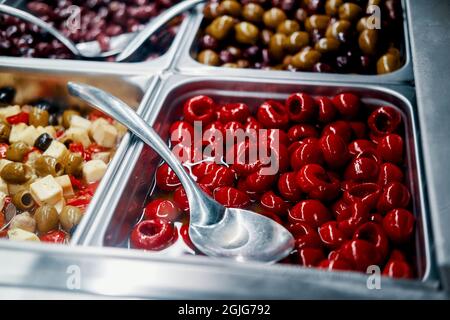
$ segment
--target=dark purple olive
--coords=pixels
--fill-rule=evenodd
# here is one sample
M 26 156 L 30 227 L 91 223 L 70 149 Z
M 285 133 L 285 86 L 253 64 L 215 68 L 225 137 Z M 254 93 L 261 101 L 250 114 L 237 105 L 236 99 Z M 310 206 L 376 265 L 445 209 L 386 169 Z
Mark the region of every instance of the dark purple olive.
M 255 45 L 256 46 L 251 46 L 245 49 L 243 53 L 244 58 L 251 60 L 259 60 L 261 57 L 261 51 L 259 47 Z
M 296 1 L 294 0 L 272 0 L 272 5 L 275 7 L 281 8 L 284 11 L 290 11 L 294 9 L 296 5 Z
M 203 49 L 216 50 L 218 47 L 218 41 L 213 37 L 207 34 L 200 38 L 200 45 L 201 49 Z
M 322 73 L 333 73 L 334 71 L 332 67 L 329 64 L 321 62 L 317 62 L 313 67 L 313 72 Z
M 27 4 L 27 7 L 30 11 L 39 16 L 48 15 L 48 16 L 52 15 L 52 11 L 53 11 L 49 5 L 45 3 L 37 1 L 32 1 Z
M 15 88 L 9 86 L 5 86 L 5 87 L 0 88 L 0 103 L 11 104 L 15 98 L 16 92 Z
M 51 101 L 44 99 L 40 99 L 36 101 L 31 103 L 32 106 L 46 111 L 50 114 L 54 114 L 58 112 L 59 111 L 59 107 L 54 103 L 51 102 Z
M 306 8 L 305 8 L 310 15 L 317 14 L 321 12 L 323 12 L 325 4 L 325 0 L 308 0 L 306 4 Z
M 219 55 L 220 59 L 222 62 L 223 63 L 230 63 L 234 61 L 234 57 L 231 53 L 230 51 L 226 50 L 222 50 Z
M 295 16 L 296 20 L 298 20 L 300 22 L 304 23 L 308 17 L 308 13 L 303 9 L 301 8 L 297 10 Z
M 45 133 L 42 133 L 35 141 L 34 146 L 42 151 L 43 151 L 47 150 L 53 140 L 49 134 Z

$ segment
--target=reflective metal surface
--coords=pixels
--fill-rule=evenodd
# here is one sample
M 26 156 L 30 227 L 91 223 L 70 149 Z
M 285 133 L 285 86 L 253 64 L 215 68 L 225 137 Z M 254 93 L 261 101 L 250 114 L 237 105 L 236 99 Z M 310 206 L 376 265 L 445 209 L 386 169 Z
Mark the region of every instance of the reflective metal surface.
M 331 74 L 307 72 L 298 72 L 231 68 L 206 66 L 196 61 L 194 57 L 198 51 L 197 46 L 200 27 L 203 19 L 202 8 L 199 6 L 190 23 L 186 38 L 182 45 L 182 49 L 178 52 L 175 69 L 183 73 L 185 72 L 200 75 L 208 75 L 217 74 L 235 76 L 256 77 L 278 79 L 330 81 L 340 82 L 340 81 L 361 83 L 380 84 L 412 83 L 414 78 L 412 67 L 408 26 L 407 11 L 409 10 L 407 1 L 403 0 L 402 2 L 404 10 L 404 22 L 403 26 L 404 42 L 402 50 L 404 55 L 405 63 L 402 68 L 392 73 L 383 75 L 365 75 L 343 74 Z

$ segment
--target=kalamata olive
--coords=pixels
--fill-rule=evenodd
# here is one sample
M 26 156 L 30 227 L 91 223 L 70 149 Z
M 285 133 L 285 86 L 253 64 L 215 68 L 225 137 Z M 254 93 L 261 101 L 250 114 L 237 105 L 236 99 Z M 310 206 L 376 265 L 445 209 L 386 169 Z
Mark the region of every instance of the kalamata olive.
M 309 14 L 315 14 L 321 11 L 323 11 L 323 9 L 325 1 L 323 0 L 303 0 L 304 4 Z
M 52 206 L 48 205 L 44 205 L 36 209 L 34 216 L 37 226 L 37 228 L 40 233 L 46 233 L 50 231 L 58 228 L 59 222 L 59 216 L 57 210 Z
M 300 26 L 298 22 L 294 20 L 288 20 L 288 19 L 279 24 L 277 28 L 277 33 L 281 33 L 287 35 L 289 35 L 295 32 L 300 30 Z
M 10 131 L 11 133 L 11 127 L 7 122 L 0 120 L 0 142 L 4 143 L 9 141 Z
M 288 35 L 288 37 L 285 45 L 287 50 L 291 53 L 295 53 L 299 52 L 302 48 L 306 47 L 309 43 L 309 34 L 306 32 L 300 31 L 292 33 L 289 37 Z
M 245 49 L 242 54 L 244 58 L 251 60 L 259 60 L 261 55 L 261 51 L 259 47 L 260 46 L 255 45 L 253 46 L 251 46 Z
M 59 217 L 59 220 L 61 225 L 64 230 L 68 232 L 72 232 L 73 230 L 72 229 L 78 225 L 81 220 L 83 216 L 83 214 L 79 208 L 72 206 L 65 206 L 62 211 Z
M 316 29 L 320 31 L 325 31 L 327 28 L 330 22 L 330 17 L 326 15 L 313 15 L 306 19 L 305 24 L 305 29 L 310 32 L 314 29 Z
M 232 54 L 227 50 L 222 50 L 219 55 L 220 59 L 222 63 L 230 63 L 234 61 L 235 60 Z
M 300 22 L 303 23 L 305 22 L 308 17 L 308 13 L 302 8 L 301 8 L 297 10 L 295 14 L 295 19 Z
M 264 45 L 267 46 L 269 45 L 270 39 L 273 35 L 274 34 L 271 30 L 265 29 L 264 28 L 261 32 L 260 37 L 261 40 Z
M 219 45 L 217 40 L 213 37 L 210 35 L 206 34 L 200 38 L 200 45 L 201 49 L 217 50 L 215 49 L 217 49 Z
M 287 41 L 287 36 L 281 33 L 275 33 L 271 38 L 269 45 L 269 52 L 271 56 L 274 60 L 279 61 L 283 58 L 284 54 L 284 49 L 286 45 Z
M 62 175 L 64 171 L 64 167 L 63 166 L 58 160 L 50 156 L 43 155 L 36 159 L 34 163 L 34 167 L 37 175 L 41 177 L 44 177 L 48 175 L 57 176 L 58 176 Z
M 335 60 L 336 68 L 339 73 L 344 73 L 350 71 L 351 67 L 351 59 L 346 55 L 338 55 Z
M 235 17 L 239 17 L 241 14 L 242 7 L 240 3 L 234 0 L 224 0 L 226 1 L 222 1 L 219 6 L 222 8 L 220 10 L 224 13 L 222 14 L 229 15 Z
M 314 65 L 320 60 L 321 56 L 320 52 L 316 50 L 312 49 L 304 49 L 295 55 L 292 60 L 292 65 L 296 68 L 306 71 L 311 70 Z
M 72 116 L 76 115 L 80 115 L 81 114 L 77 111 L 73 110 L 66 110 L 63 112 L 62 119 L 62 123 L 63 127 L 67 129 L 68 128 L 70 127 L 71 120 Z
M 222 40 L 226 37 L 227 37 L 230 32 L 235 24 L 235 20 L 231 17 L 226 15 L 215 18 L 213 21 L 206 29 L 206 33 L 218 40 Z
M 365 29 L 360 35 L 358 40 L 359 46 L 362 52 L 368 55 L 373 55 L 376 53 L 377 49 L 379 35 L 378 30 L 366 29 Z
M 368 74 L 372 72 L 372 65 L 373 67 L 372 57 L 367 55 L 361 55 L 359 61 L 359 72 L 364 74 Z
M 15 98 L 16 92 L 15 88 L 9 86 L 5 86 L 5 87 L 0 88 L 0 103 L 9 104 L 11 104 Z
M 83 161 L 83 157 L 78 153 L 68 153 L 64 161 L 64 172 L 69 175 L 78 176 L 82 175 L 81 174 L 82 167 Z
M 322 73 L 333 73 L 334 71 L 332 67 L 328 64 L 321 62 L 319 62 L 314 65 L 312 70 L 313 72 Z
M 203 10 L 204 17 L 210 20 L 212 20 L 218 17 L 223 14 L 222 7 L 217 3 L 215 3 L 211 2 L 206 4 Z
M 22 162 L 25 156 L 29 151 L 30 150 L 30 146 L 26 143 L 22 141 L 18 141 L 10 145 L 6 152 L 6 158 L 11 161 Z
M 220 59 L 219 55 L 215 52 L 211 50 L 202 50 L 198 55 L 198 61 L 201 63 L 212 66 L 218 66 L 220 63 Z
M 51 136 L 47 133 L 43 133 L 37 138 L 33 146 L 43 151 L 47 150 L 53 140 Z
M 379 58 L 377 62 L 377 74 L 384 74 L 393 72 L 399 69 L 401 65 L 399 58 L 395 55 L 391 53 L 387 53 Z
M 29 114 L 29 124 L 34 126 L 37 127 L 41 126 L 44 127 L 48 125 L 49 115 L 48 111 L 35 107 L 34 106 Z
M 232 56 L 234 60 L 240 59 L 242 56 L 242 52 L 240 48 L 233 46 L 227 46 L 225 50 L 229 52 Z
M 250 22 L 257 23 L 261 22 L 264 14 L 264 9 L 259 5 L 255 3 L 248 3 L 250 4 L 246 4 L 243 8 L 242 15 L 245 20 Z
M 339 8 L 339 17 L 341 20 L 356 21 L 358 20 L 363 13 L 363 11 L 361 7 L 354 3 L 349 2 L 342 4 Z
M 31 177 L 32 172 L 30 167 L 29 166 L 22 163 L 16 162 L 12 162 L 7 164 L 1 169 L 0 175 L 7 183 L 18 184 L 22 184 L 28 181 Z
M 327 0 L 325 6 L 325 11 L 327 15 L 333 16 L 337 16 L 339 12 L 339 7 L 343 4 L 343 0 Z
M 340 43 L 339 41 L 332 37 L 327 37 L 319 40 L 315 45 L 315 50 L 316 50 L 323 54 L 326 53 L 337 51 L 339 49 Z
M 31 194 L 28 190 L 22 190 L 18 192 L 12 197 L 12 202 L 19 210 L 24 211 L 30 210 L 30 209 L 34 207 L 35 203 Z
M 256 26 L 251 23 L 247 22 L 241 22 L 235 25 L 235 34 L 236 40 L 240 43 L 250 45 L 254 45 L 257 43 L 259 36 L 259 30 Z
M 285 20 L 287 19 L 286 15 L 283 10 L 282 10 L 278 8 L 272 8 L 270 9 L 264 13 L 263 18 L 264 23 L 268 28 L 275 29 Z

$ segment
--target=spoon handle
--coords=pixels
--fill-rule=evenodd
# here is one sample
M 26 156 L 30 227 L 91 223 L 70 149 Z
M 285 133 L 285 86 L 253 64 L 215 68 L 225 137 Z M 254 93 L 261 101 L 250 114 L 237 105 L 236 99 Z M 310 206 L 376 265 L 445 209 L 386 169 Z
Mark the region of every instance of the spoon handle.
M 200 3 L 206 0 L 185 0 L 173 6 L 169 9 L 163 12 L 149 23 L 147 25 L 144 29 L 137 34 L 117 57 L 116 61 L 120 62 L 125 60 L 131 56 L 150 36 L 163 26 L 169 21 L 178 15 Z
M 0 12 L 16 17 L 22 20 L 26 21 L 39 27 L 43 30 L 49 33 L 65 45 L 73 54 L 77 56 L 81 56 L 80 52 L 73 42 L 56 29 L 49 24 L 33 15 L 25 11 L 12 7 L 8 5 L 0 4 Z
M 117 98 L 101 90 L 91 86 L 77 83 L 69 82 L 68 87 L 69 93 L 74 96 L 78 97 L 87 102 L 99 110 L 126 126 L 131 132 L 137 136 L 147 144 L 151 146 L 167 163 L 171 167 L 178 177 L 184 188 L 189 199 L 194 199 L 199 206 L 204 206 L 202 199 L 202 191 L 198 188 L 196 184 L 185 170 L 183 166 L 152 127 L 148 124 L 128 106 L 123 102 Z

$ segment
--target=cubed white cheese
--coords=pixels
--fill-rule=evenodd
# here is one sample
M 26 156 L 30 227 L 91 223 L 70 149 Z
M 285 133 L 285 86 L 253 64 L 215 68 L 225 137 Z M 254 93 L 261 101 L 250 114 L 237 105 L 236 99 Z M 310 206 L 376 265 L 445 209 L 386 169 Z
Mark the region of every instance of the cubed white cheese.
M 72 129 L 72 127 L 67 130 L 61 138 L 62 141 L 70 140 L 76 142 L 81 143 L 85 149 L 86 148 L 91 144 L 91 141 L 88 134 L 88 130 L 83 128 L 73 127 Z
M 102 118 L 98 118 L 100 119 L 95 120 L 91 126 L 90 131 L 91 135 L 95 142 L 101 146 L 109 148 L 116 146 L 118 135 L 118 130 L 106 120 Z
M 0 176 L 0 192 L 7 194 L 8 194 L 8 185 Z M 0 205 L 0 211 L 2 207 Z
M 21 109 L 19 105 L 16 105 L 12 106 L 4 107 L 0 108 L 0 119 L 4 121 L 9 117 L 17 114 L 21 112 Z
M 50 175 L 47 176 L 36 181 L 30 185 L 30 191 L 33 198 L 39 205 L 45 204 L 54 205 L 58 202 L 63 198 L 63 189 L 59 183 Z
M 48 133 L 51 137 L 55 138 L 56 136 L 56 131 L 55 127 L 51 126 L 46 126 L 44 129 L 45 132 Z
M 6 193 L 2 191 L 0 191 L 0 211 L 2 211 L 4 207 L 6 198 L 7 197 L 7 193 Z
M 67 151 L 67 150 L 66 146 L 62 143 L 56 140 L 53 140 L 48 148 L 43 154 L 44 155 L 50 156 L 58 160 L 63 160 L 66 155 Z
M 114 122 L 114 125 L 118 132 L 118 136 L 119 140 L 121 138 L 126 134 L 128 130 L 125 126 L 118 122 Z
M 108 164 L 110 159 L 110 152 L 97 152 L 99 153 L 94 153 L 91 158 L 94 160 L 100 160 Z
M 70 120 L 70 127 L 74 127 L 81 128 L 89 130 L 89 129 L 91 125 L 91 121 L 78 115 L 73 115 Z
M 63 195 L 66 199 L 70 198 L 74 196 L 74 192 L 70 179 L 68 175 L 64 175 L 55 178 L 56 182 L 62 187 L 63 191 Z
M 8 237 L 10 240 L 17 241 L 31 241 L 40 242 L 40 240 L 37 236 L 36 234 L 17 228 L 16 229 L 12 229 L 8 230 Z
M 11 128 L 9 139 L 10 143 L 21 141 L 21 140 L 23 133 L 28 127 L 25 123 L 18 123 L 20 124 L 13 125 Z
M 61 213 L 63 209 L 66 204 L 66 202 L 64 198 L 61 199 L 61 200 L 54 205 L 54 207 L 59 215 L 60 213 L 61 215 Z
M 100 180 L 104 175 L 106 171 L 107 167 L 107 166 L 103 161 L 99 160 L 91 160 L 83 164 L 82 168 L 83 176 L 84 180 L 88 183 L 93 183 Z

